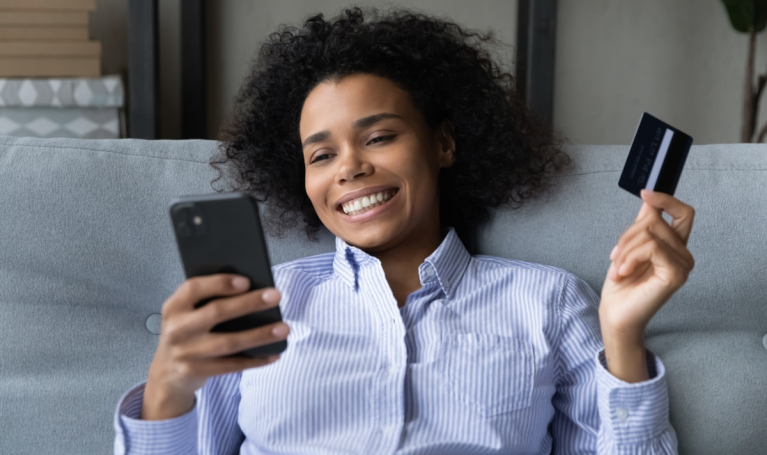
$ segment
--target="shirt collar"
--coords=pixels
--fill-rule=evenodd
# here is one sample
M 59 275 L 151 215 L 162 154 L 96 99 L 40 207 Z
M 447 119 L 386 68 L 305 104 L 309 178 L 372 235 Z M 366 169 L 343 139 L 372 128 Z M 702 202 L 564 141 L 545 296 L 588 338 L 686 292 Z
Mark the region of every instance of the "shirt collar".
M 347 243 L 338 237 L 336 237 L 336 252 L 334 258 L 333 267 L 336 274 L 346 283 L 356 291 L 359 289 L 359 271 L 361 267 L 373 263 L 381 264 L 378 259 L 368 254 L 356 247 L 348 245 Z
M 418 273 L 422 285 L 436 281 L 448 298 L 452 297 L 465 271 L 471 257 L 453 228 L 450 228 L 445 237 L 437 249 L 419 266 Z M 359 280 L 359 268 L 372 264 L 381 264 L 378 259 L 355 247 L 349 245 L 338 237 L 336 237 L 336 252 L 333 265 L 335 273 L 352 288 L 358 290 L 360 285 Z

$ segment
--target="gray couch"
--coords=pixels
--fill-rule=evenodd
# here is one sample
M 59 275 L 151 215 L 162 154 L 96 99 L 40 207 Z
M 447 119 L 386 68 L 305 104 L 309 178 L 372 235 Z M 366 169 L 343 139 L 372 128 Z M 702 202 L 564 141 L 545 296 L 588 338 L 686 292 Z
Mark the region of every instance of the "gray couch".
M 184 279 L 168 219 L 168 202 L 177 195 L 212 193 L 210 182 L 218 175 L 207 163 L 217 144 L 205 141 L 78 140 L 0 137 L 0 454 L 102 454 L 112 452 L 114 410 L 121 393 L 145 377 L 156 346 L 161 304 Z M 767 454 L 767 316 L 765 281 L 767 226 L 767 147 L 754 145 L 711 145 L 693 147 L 676 196 L 697 208 L 697 218 L 689 246 L 698 261 L 687 285 L 660 311 L 648 329 L 648 345 L 666 364 L 671 404 L 671 421 L 678 433 L 680 454 Z M 600 290 L 612 246 L 622 231 L 632 223 L 641 201 L 616 187 L 628 146 L 581 146 L 568 149 L 576 166 L 548 196 L 515 211 L 500 212 L 478 233 L 478 252 L 559 266 L 576 274 Z M 273 264 L 332 250 L 332 237 L 325 231 L 319 243 L 310 243 L 297 231 L 282 239 L 268 239 Z

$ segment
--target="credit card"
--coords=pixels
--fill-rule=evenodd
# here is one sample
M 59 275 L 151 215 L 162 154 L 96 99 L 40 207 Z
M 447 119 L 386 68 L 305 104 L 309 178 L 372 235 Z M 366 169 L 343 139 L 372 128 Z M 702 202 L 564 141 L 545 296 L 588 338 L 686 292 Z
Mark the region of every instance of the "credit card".
M 689 151 L 692 144 L 692 137 L 649 114 L 645 112 L 640 121 L 633 140 L 626 163 L 619 181 L 620 187 L 639 197 L 641 189 L 647 189 L 673 195 L 676 188 Z

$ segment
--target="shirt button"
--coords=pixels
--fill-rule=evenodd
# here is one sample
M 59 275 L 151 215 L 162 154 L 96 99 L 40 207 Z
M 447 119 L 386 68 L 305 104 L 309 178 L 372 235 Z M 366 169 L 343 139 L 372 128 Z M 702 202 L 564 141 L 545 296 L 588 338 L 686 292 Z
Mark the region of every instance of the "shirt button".
M 435 273 L 432 267 L 431 268 L 430 266 L 425 268 L 424 272 L 427 277 L 432 277 L 436 274 Z
M 625 420 L 628 418 L 628 414 L 629 414 L 627 410 L 620 407 L 616 409 L 616 417 L 620 420 Z
M 161 314 L 155 313 L 148 316 L 145 323 L 147 329 L 151 334 L 159 335 L 161 331 L 161 327 L 162 321 Z

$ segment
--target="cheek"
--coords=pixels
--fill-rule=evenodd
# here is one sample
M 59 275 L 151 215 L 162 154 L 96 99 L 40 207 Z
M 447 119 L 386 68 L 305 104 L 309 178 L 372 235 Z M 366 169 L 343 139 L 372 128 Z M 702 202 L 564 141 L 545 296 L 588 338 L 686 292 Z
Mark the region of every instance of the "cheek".
M 305 190 L 316 211 L 319 213 L 325 208 L 325 203 L 329 186 L 324 181 L 321 174 L 314 172 L 307 172 L 305 179 Z
M 399 174 L 408 182 L 412 189 L 414 198 L 421 201 L 431 201 L 437 192 L 439 168 L 438 163 L 430 161 L 426 156 L 420 156 L 419 159 L 407 160 L 403 160 L 399 163 L 398 170 Z

